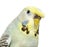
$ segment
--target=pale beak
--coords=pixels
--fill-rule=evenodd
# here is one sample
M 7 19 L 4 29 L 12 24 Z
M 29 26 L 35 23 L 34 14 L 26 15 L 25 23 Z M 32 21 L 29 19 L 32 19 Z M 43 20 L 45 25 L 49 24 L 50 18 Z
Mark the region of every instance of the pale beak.
M 41 19 L 41 17 L 36 14 L 35 13 L 34 20 L 34 25 L 37 26 L 38 26 Z

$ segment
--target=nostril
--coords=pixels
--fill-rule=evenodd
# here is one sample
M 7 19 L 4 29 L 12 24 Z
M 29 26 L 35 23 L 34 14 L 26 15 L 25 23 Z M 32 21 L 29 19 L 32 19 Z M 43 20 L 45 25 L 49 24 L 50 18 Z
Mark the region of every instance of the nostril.
M 39 15 L 36 15 L 35 14 L 34 19 L 39 17 L 37 16 Z
M 41 17 L 36 14 L 35 13 L 34 19 L 41 19 Z
M 39 18 L 40 19 L 41 19 L 40 15 Z

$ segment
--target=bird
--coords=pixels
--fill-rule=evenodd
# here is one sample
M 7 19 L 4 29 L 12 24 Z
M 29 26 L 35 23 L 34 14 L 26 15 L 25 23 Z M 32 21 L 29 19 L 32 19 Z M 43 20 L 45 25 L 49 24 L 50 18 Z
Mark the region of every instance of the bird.
M 44 16 L 40 9 L 36 8 L 38 7 L 29 6 L 27 7 L 25 7 L 14 20 L 10 23 L 5 31 L 2 35 L 0 39 L 0 47 L 38 47 L 39 33 L 39 28 L 40 26 L 39 25 L 41 18 L 44 18 Z

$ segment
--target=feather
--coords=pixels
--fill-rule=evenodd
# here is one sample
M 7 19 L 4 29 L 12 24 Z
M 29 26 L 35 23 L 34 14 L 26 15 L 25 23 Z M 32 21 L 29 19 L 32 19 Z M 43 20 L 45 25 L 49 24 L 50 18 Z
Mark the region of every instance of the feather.
M 9 46 L 11 41 L 11 37 L 7 34 L 4 33 L 2 37 L 0 39 L 0 47 L 8 47 Z

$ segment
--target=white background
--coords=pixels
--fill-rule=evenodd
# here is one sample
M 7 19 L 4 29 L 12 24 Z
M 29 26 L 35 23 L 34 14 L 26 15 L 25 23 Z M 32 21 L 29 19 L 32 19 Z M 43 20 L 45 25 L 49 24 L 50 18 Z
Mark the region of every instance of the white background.
M 29 6 L 35 6 L 42 10 L 43 14 L 44 12 L 45 18 L 41 20 L 40 27 L 40 31 L 39 29 L 40 33 L 40 34 L 39 38 L 40 36 L 39 41 L 39 47 L 60 47 L 60 0 L 0 0 L 0 36 L 1 36 L 3 32 L 4 32 L 7 27 L 16 16 L 17 18 L 17 16 L 21 11 L 24 7 Z

